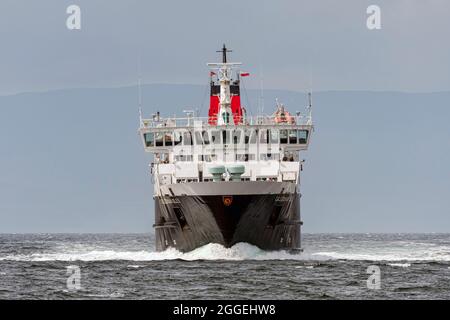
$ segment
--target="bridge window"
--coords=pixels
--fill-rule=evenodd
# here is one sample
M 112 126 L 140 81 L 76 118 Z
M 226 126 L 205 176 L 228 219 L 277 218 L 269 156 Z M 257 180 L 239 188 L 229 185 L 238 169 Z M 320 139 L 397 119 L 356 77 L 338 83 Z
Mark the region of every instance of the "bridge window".
M 155 144 L 158 148 L 158 146 L 163 146 L 164 144 L 164 133 L 162 132 L 156 132 L 155 135 Z
M 164 133 L 165 145 L 168 146 L 172 146 L 173 144 L 172 133 L 170 132 L 166 132 Z
M 222 136 L 224 144 L 230 144 L 230 132 L 227 130 L 222 130 Z
M 144 134 L 144 138 L 146 147 L 153 147 L 154 145 L 154 134 L 153 132 L 149 132 Z
M 184 145 L 191 145 L 193 144 L 191 132 L 187 131 L 188 132 L 184 132 L 183 137 L 184 135 Z
M 269 140 L 268 137 L 267 130 L 265 129 L 261 130 L 260 131 L 260 143 L 263 144 L 267 144 Z
M 270 142 L 272 144 L 278 144 L 279 142 L 279 134 L 278 130 L 272 129 L 269 130 Z
M 258 136 L 258 130 L 252 130 L 250 131 L 249 142 L 251 144 L 256 144 L 257 134 Z
M 174 134 L 174 145 L 180 145 L 182 142 L 182 133 L 178 131 L 175 131 Z
M 289 144 L 297 144 L 297 130 L 289 130 Z
M 287 130 L 280 130 L 280 144 L 287 144 L 288 142 L 288 135 Z
M 221 144 L 221 138 L 220 131 L 214 130 L 212 131 L 211 132 L 211 139 L 214 144 Z
M 298 130 L 297 134 L 298 138 L 298 143 L 301 144 L 306 144 L 307 142 L 309 131 L 307 130 Z
M 210 143 L 209 133 L 207 131 L 203 131 L 202 134 L 203 138 L 203 142 L 205 145 L 209 145 Z
M 195 144 L 198 145 L 203 145 L 203 141 L 201 133 L 202 132 L 196 131 L 194 133 L 195 140 Z
M 233 143 L 236 144 L 240 144 L 241 135 L 242 131 L 238 129 L 233 132 Z

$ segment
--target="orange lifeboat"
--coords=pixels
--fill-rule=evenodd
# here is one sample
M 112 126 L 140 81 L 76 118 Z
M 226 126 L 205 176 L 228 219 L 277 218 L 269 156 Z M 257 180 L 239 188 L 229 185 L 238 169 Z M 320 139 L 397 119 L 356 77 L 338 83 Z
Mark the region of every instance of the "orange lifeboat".
M 277 103 L 277 109 L 273 115 L 274 121 L 274 122 L 278 124 L 282 123 L 295 124 L 295 118 L 287 111 L 285 109 L 283 105 Z

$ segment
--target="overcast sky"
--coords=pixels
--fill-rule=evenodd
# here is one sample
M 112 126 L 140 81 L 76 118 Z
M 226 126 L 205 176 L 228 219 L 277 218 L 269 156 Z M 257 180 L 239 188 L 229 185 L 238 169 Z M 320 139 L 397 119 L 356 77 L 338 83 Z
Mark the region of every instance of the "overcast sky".
M 220 56 L 216 51 L 225 43 L 232 49 L 231 60 L 244 62 L 243 69 L 252 75 L 245 80 L 247 88 L 258 88 L 263 78 L 267 110 L 271 108 L 276 96 L 294 111 L 306 104 L 305 95 L 294 91 L 314 90 L 315 130 L 310 150 L 301 156 L 307 159 L 302 188 L 302 209 L 306 232 L 448 232 L 450 228 L 450 169 L 449 92 L 416 94 L 420 92 L 450 91 L 450 0 L 246 1 L 185 1 L 1 0 L 0 5 L 0 185 L 0 232 L 126 232 L 152 230 L 153 210 L 151 183 L 147 168 L 148 162 L 136 133 L 138 121 L 136 83 L 140 72 L 144 83 L 165 83 L 169 85 L 143 85 L 144 109 L 147 115 L 158 110 L 179 114 L 187 106 L 200 107 L 208 77 L 207 62 L 218 61 Z M 66 9 L 71 3 L 81 6 L 81 30 L 68 30 Z M 368 30 L 366 9 L 372 3 L 381 7 L 381 30 Z M 248 90 L 252 106 L 243 98 L 249 110 L 256 111 L 258 90 Z M 354 92 L 359 91 L 407 91 L 415 94 Z M 111 88 L 102 90 L 53 90 L 79 88 Z M 31 91 L 53 91 L 48 93 L 10 95 Z
M 199 1 L 161 1 L 43 0 L 39 1 L 1 0 L 0 5 L 0 94 L 78 87 L 105 87 L 129 85 L 137 82 L 138 56 L 142 56 L 142 78 L 145 83 L 204 83 L 207 75 L 206 62 L 218 60 L 218 55 L 214 52 L 225 42 L 233 51 L 231 58 L 245 63 L 244 68 L 254 75 L 248 81 L 248 87 L 258 88 L 261 74 L 266 88 L 304 90 L 312 86 L 314 90 L 378 90 L 424 92 L 450 90 L 450 43 L 448 39 L 450 27 L 450 2 L 446 0 L 379 0 L 263 1 L 259 0 Z M 81 30 L 67 30 L 66 25 L 66 9 L 72 3 L 81 7 Z M 381 30 L 369 30 L 366 26 L 367 8 L 372 3 L 381 7 Z

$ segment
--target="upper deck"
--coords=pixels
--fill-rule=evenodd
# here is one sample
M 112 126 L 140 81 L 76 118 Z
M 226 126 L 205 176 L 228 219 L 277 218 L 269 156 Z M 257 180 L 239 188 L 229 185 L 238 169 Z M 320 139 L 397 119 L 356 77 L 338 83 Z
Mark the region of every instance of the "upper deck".
M 271 115 L 247 116 L 247 110 L 241 105 L 239 84 L 248 73 L 242 73 L 234 68 L 241 63 L 228 63 L 226 57 L 227 50 L 224 45 L 222 63 L 207 64 L 212 68 L 210 75 L 210 108 L 207 117 L 197 117 L 191 110 L 186 117 L 162 117 L 158 111 L 150 118 L 140 118 L 139 132 L 146 152 L 153 153 L 152 173 L 155 178 L 155 192 L 159 193 L 159 187 L 163 185 L 215 181 L 274 181 L 298 183 L 303 161 L 299 160 L 299 152 L 308 148 L 313 125 L 311 113 L 312 107 L 311 93 L 308 94 L 309 102 L 304 114 L 299 112 L 292 114 L 277 99 L 275 112 Z
M 198 117 L 190 116 L 182 118 L 161 118 L 158 114 L 149 119 L 141 118 L 139 131 L 143 141 L 144 147 L 147 152 L 162 152 L 175 147 L 188 146 L 208 145 L 212 144 L 221 145 L 233 145 L 237 146 L 270 144 L 284 145 L 290 149 L 303 150 L 307 148 L 309 140 L 310 133 L 313 128 L 311 115 L 302 115 L 290 116 L 287 120 L 276 116 L 260 116 L 243 118 L 238 124 L 211 125 L 211 117 Z

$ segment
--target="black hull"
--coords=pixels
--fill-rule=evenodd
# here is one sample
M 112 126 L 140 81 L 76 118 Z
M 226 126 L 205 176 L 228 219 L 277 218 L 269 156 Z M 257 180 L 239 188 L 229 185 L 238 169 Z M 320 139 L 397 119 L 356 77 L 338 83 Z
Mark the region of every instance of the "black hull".
M 155 197 L 155 217 L 156 249 L 160 251 L 173 247 L 183 252 L 187 252 L 209 243 L 217 243 L 229 248 L 238 242 L 246 242 L 265 250 L 300 250 L 300 216 L 299 195 L 295 186 L 293 193 L 267 194 L 189 195 L 176 195 Z M 226 202 L 231 200 L 231 204 Z

